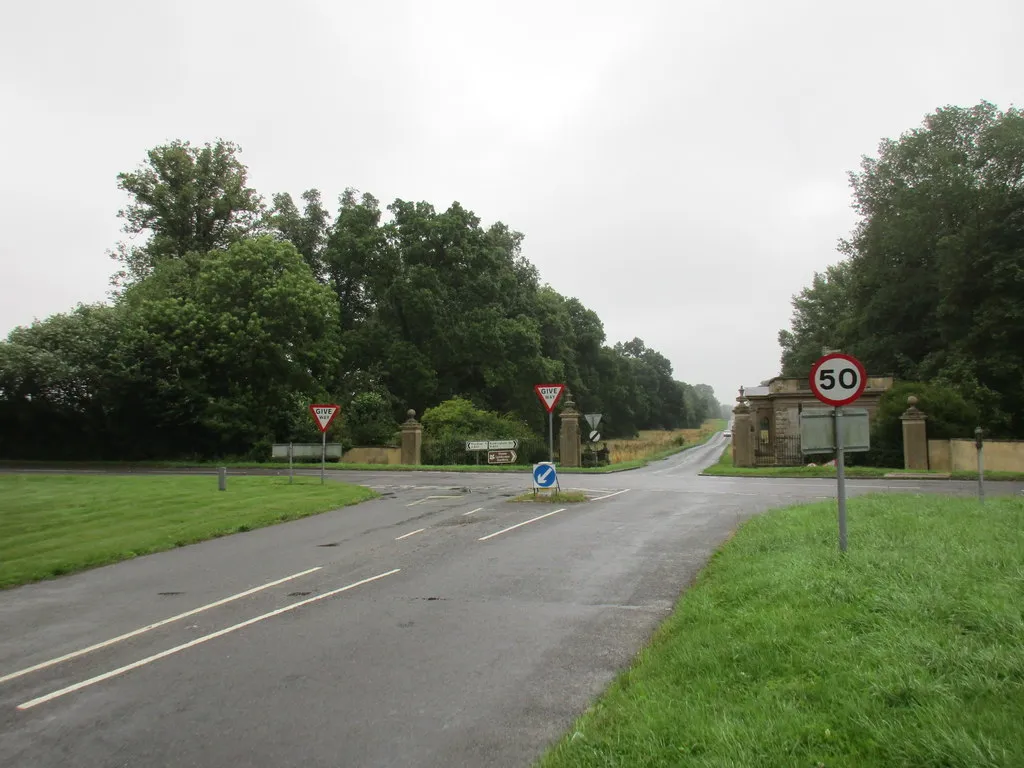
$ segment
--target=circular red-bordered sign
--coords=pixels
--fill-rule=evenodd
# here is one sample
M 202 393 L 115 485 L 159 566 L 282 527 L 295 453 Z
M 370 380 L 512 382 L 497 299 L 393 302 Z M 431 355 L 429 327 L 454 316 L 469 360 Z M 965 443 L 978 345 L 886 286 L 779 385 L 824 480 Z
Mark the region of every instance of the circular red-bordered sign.
M 841 353 L 832 353 L 822 357 L 813 364 L 809 379 L 811 391 L 819 401 L 834 407 L 846 406 L 857 400 L 863 393 L 867 385 L 867 376 L 865 368 L 860 361 L 849 355 Z

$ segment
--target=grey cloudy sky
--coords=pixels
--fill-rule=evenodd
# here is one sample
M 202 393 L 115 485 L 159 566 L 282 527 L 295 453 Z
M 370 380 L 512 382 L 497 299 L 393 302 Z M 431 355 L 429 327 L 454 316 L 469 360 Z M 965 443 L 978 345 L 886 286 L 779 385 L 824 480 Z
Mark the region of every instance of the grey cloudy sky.
M 64 2 L 11 4 L 0 32 L 0 203 L 4 224 L 0 245 L 0 332 L 105 296 L 113 264 L 104 253 L 119 239 L 117 172 L 136 168 L 148 148 L 178 137 L 199 143 L 221 137 L 240 143 L 254 185 L 263 195 L 319 187 L 330 201 L 349 185 L 389 202 L 397 198 L 429 201 L 441 209 L 457 199 L 488 223 L 499 219 L 526 234 L 525 253 L 556 290 L 578 297 L 602 316 L 610 343 L 638 336 L 670 358 L 679 379 L 712 384 L 721 400 L 730 401 L 740 383 L 753 384 L 778 372 L 777 330 L 789 324 L 790 297 L 838 257 L 834 245 L 855 223 L 845 175 L 884 138 L 914 127 L 935 107 L 989 100 L 1004 108 L 1022 103 L 1024 5 L 1019 0 L 807 2 L 491 2 L 484 0 L 421 2 L 292 1 Z

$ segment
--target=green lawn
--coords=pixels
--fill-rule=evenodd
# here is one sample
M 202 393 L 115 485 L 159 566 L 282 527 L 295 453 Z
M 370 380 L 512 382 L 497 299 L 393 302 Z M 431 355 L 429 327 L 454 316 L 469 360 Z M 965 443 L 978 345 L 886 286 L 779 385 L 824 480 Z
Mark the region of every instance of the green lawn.
M 286 478 L 229 476 L 227 491 L 218 492 L 216 477 L 160 476 L 0 475 L 0 589 L 57 576 L 231 533 L 245 531 L 353 504 L 377 496 L 371 489 L 339 483 L 319 484 L 319 478 L 299 478 L 290 486 Z
M 776 467 L 734 467 L 732 460 L 731 449 L 728 445 L 717 463 L 706 468 L 703 475 L 765 477 L 789 477 L 832 478 L 836 477 L 835 467 L 825 466 L 808 467 L 804 466 Z M 879 478 L 889 474 L 898 473 L 927 474 L 927 472 L 888 468 L 857 466 L 849 466 L 844 469 L 847 477 L 856 478 Z M 973 477 L 977 478 L 977 473 L 973 473 Z
M 757 766 L 761 768 L 1019 767 L 1024 759 L 1024 498 L 991 498 L 983 505 L 968 499 L 896 495 L 854 498 L 849 503 L 849 553 L 838 554 L 835 503 L 820 503 L 777 511 L 749 521 L 715 556 L 629 671 L 624 673 L 539 764 L 545 768 L 593 766 Z

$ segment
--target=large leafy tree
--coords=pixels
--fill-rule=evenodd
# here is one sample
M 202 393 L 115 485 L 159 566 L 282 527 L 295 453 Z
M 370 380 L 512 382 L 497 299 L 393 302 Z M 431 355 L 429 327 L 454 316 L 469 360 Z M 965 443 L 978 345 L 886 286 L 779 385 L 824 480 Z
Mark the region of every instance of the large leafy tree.
M 131 201 L 117 215 L 124 220 L 124 231 L 133 237 L 147 236 L 145 243 L 137 246 L 120 243 L 113 255 L 123 266 L 117 278 L 124 283 L 136 281 L 150 274 L 159 259 L 181 257 L 190 252 L 204 253 L 225 247 L 257 232 L 263 209 L 262 199 L 247 183 L 247 169 L 238 156 L 241 150 L 235 143 L 219 140 L 197 147 L 186 141 L 176 141 L 148 150 L 146 162 L 136 170 L 118 174 L 118 187 L 130 195 Z
M 872 371 L 893 373 L 905 379 L 949 382 L 980 407 L 982 421 L 997 434 L 1024 434 L 1024 399 L 1017 385 L 1024 372 L 1024 113 L 1017 109 L 1002 111 L 984 101 L 972 108 L 947 107 L 927 116 L 921 127 L 881 143 L 876 157 L 866 157 L 850 179 L 860 220 L 849 239 L 840 246 L 846 258 L 842 264 L 820 277 L 794 301 L 793 330 L 781 332 L 784 371 L 802 370 L 818 345 L 840 346 L 862 358 Z
M 847 336 L 846 325 L 851 317 L 850 282 L 850 264 L 846 260 L 826 268 L 824 272 L 815 274 L 810 286 L 806 287 L 792 300 L 793 312 L 791 329 L 780 330 L 778 338 L 782 351 L 782 374 L 788 376 L 805 376 L 815 361 L 820 357 L 824 348 L 833 349 L 844 348 Z
M 185 287 L 154 291 L 145 284 L 126 295 L 124 304 L 129 313 L 124 340 L 139 380 L 151 390 L 159 411 L 154 417 L 163 426 L 189 424 L 195 451 L 215 455 L 247 453 L 259 441 L 269 442 L 289 431 L 289 414 L 296 393 L 310 400 L 337 381 L 340 352 L 336 304 L 331 291 L 315 279 L 299 253 L 290 244 L 264 237 L 238 242 L 223 251 L 213 251 L 192 263 L 160 263 L 153 279 L 159 281 L 163 272 L 189 272 L 187 279 L 167 280 L 168 285 Z
M 539 435 L 547 425 L 533 391 L 534 383 L 561 381 L 569 385 L 581 410 L 603 412 L 606 436 L 628 435 L 642 428 L 692 426 L 707 414 L 708 394 L 674 379 L 670 361 L 638 339 L 609 347 L 600 318 L 582 303 L 540 283 L 538 272 L 522 253 L 523 235 L 500 222 L 485 227 L 474 213 L 456 202 L 442 211 L 425 202 L 397 200 L 383 210 L 374 196 L 346 189 L 332 217 L 315 188 L 305 191 L 298 203 L 286 193 L 274 195 L 269 212 L 250 186 L 236 145 L 221 140 L 199 147 L 179 140 L 150 150 L 142 166 L 117 178 L 130 200 L 120 215 L 134 243 L 118 244 L 119 288 L 113 307 L 83 308 L 15 332 L 0 350 L 0 451 L 13 455 L 30 443 L 36 455 L 128 458 L 262 454 L 271 440 L 309 439 L 310 422 L 304 406 L 313 398 L 330 397 L 345 408 L 339 429 L 366 440 L 386 434 L 410 406 L 421 413 L 443 402 L 467 402 L 480 411 L 500 413 Z

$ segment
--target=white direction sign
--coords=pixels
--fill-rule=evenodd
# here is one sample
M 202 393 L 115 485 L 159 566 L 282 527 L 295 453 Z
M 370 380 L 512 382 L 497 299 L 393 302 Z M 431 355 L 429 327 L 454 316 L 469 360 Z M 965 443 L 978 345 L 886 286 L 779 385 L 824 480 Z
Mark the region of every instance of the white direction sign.
M 602 414 L 598 413 L 592 413 L 588 414 L 585 414 L 585 418 L 592 430 L 597 430 L 602 418 Z
M 517 439 L 508 439 L 506 440 L 476 440 L 466 441 L 465 446 L 465 451 L 478 451 L 499 450 L 508 451 L 517 449 L 520 445 Z
M 313 404 L 309 406 L 318 427 L 322 433 L 325 433 L 340 409 L 338 405 L 332 404 Z
M 854 357 L 841 353 L 831 353 L 820 358 L 812 367 L 810 375 L 810 389 L 818 400 L 832 407 L 840 407 L 851 404 L 861 396 L 867 386 L 867 376 L 864 366 Z
M 565 388 L 565 384 L 539 384 L 535 386 L 535 391 L 549 414 L 552 413 Z
M 509 451 L 518 448 L 518 440 L 512 439 L 510 440 L 492 440 L 487 442 L 486 446 L 487 450 L 502 450 Z

